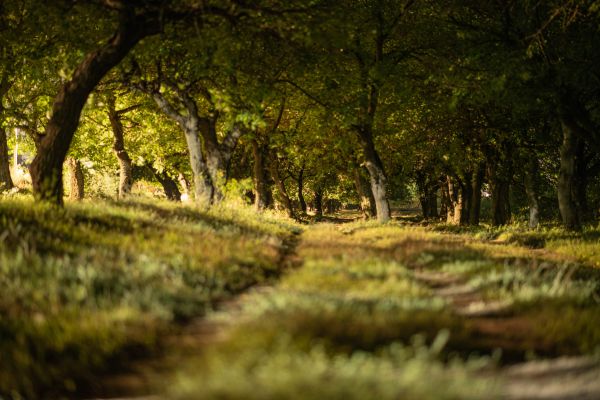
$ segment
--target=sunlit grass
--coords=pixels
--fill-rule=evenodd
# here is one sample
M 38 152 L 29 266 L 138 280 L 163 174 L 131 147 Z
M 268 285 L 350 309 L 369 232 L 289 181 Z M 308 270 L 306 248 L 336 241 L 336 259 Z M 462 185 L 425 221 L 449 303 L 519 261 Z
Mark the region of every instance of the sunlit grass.
M 2 242 L 0 249 L 0 330 L 7 339 L 0 344 L 7 366 L 0 368 L 0 392 L 10 394 L 11 389 L 30 397 L 71 393 L 102 372 L 135 354 L 155 354 L 165 333 L 200 315 L 225 324 L 219 338 L 192 355 L 181 350 L 172 379 L 157 379 L 160 396 L 179 398 L 373 398 L 494 398 L 498 383 L 480 378 L 476 370 L 483 365 L 492 366 L 510 356 L 520 360 L 530 354 L 582 354 L 594 352 L 600 343 L 597 279 L 580 273 L 588 270 L 591 249 L 580 258 L 589 261 L 583 265 L 556 250 L 570 240 L 574 246 L 595 243 L 595 229 L 577 236 L 555 230 L 528 232 L 519 226 L 491 232 L 485 228 L 452 230 L 448 227 L 422 227 L 393 222 L 384 225 L 360 221 L 342 224 L 324 223 L 303 228 L 275 213 L 256 214 L 253 209 L 225 204 L 207 211 L 165 202 L 140 201 L 69 204 L 65 210 L 35 205 L 30 200 L 16 199 L 0 203 Z M 420 272 L 452 278 L 458 284 L 473 288 L 479 302 L 505 302 L 507 326 L 500 319 L 480 321 L 460 314 L 451 298 L 438 294 L 437 288 L 418 276 Z M 213 306 L 256 283 L 271 289 L 247 293 L 233 311 L 213 311 Z M 296 253 L 303 266 L 282 272 L 282 256 L 291 250 L 294 234 L 303 231 Z M 532 252 L 530 239 L 516 240 L 517 235 L 542 235 L 545 248 Z M 176 342 L 166 349 L 178 351 Z

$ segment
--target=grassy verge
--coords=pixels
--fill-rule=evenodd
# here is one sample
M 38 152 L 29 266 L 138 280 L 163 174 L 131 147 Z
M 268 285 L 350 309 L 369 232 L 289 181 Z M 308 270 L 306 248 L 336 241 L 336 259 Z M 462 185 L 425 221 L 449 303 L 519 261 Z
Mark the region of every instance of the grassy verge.
M 2 357 L 0 368 L 0 396 L 19 398 L 53 397 L 75 392 L 93 383 L 97 374 L 118 368 L 124 360 L 158 351 L 160 334 L 191 318 L 202 315 L 216 303 L 254 284 L 266 281 L 280 273 L 280 260 L 294 227 L 282 220 L 267 216 L 258 216 L 249 210 L 235 210 L 224 207 L 205 212 L 173 204 L 150 202 L 71 204 L 63 209 L 37 205 L 26 198 L 0 201 L 0 353 Z

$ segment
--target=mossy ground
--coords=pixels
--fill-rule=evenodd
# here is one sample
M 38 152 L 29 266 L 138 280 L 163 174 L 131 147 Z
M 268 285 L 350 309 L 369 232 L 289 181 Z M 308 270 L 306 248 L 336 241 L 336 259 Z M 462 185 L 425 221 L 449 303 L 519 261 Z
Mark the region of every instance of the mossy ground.
M 587 238 L 567 235 L 543 242 L 547 248 L 533 250 L 517 240 L 501 240 L 484 229 L 455 231 L 445 226 L 423 226 L 397 221 L 382 226 L 372 222 L 323 223 L 298 226 L 282 218 L 224 207 L 205 212 L 166 203 L 137 202 L 68 205 L 65 210 L 37 206 L 27 200 L 0 202 L 1 247 L 0 332 L 3 360 L 0 370 L 0 391 L 7 397 L 52 397 L 99 393 L 106 373 L 135 359 L 148 366 L 152 392 L 174 399 L 367 399 L 491 399 L 502 395 L 502 381 L 480 371 L 532 358 L 596 354 L 600 345 L 600 314 L 598 280 L 592 251 L 578 257 L 560 252 L 559 239 L 582 247 Z M 303 232 L 293 256 L 289 247 L 300 228 Z M 233 295 L 257 284 L 262 288 L 238 297 Z M 500 303 L 500 312 L 485 308 Z

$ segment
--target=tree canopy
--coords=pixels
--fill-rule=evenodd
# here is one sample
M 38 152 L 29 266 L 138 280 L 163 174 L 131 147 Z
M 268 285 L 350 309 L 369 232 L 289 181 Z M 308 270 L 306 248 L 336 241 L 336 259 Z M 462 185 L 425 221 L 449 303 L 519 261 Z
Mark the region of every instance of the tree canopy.
M 600 3 L 591 0 L 511 1 L 498 2 L 406 0 L 314 1 L 206 1 L 102 0 L 82 2 L 62 0 L 53 2 L 3 2 L 0 6 L 0 178 L 3 189 L 11 189 L 10 157 L 18 144 L 32 156 L 30 171 L 34 196 L 41 201 L 63 203 L 63 165 L 67 159 L 77 160 L 90 194 L 122 198 L 131 195 L 134 182 L 157 182 L 168 197 L 178 201 L 182 194 L 206 208 L 235 192 L 261 209 L 279 206 L 296 218 L 311 209 L 320 216 L 324 207 L 353 206 L 362 208 L 365 216 L 384 222 L 391 218 L 390 206 L 414 199 L 420 202 L 424 217 L 459 224 L 478 224 L 482 218 L 498 226 L 515 219 L 527 219 L 533 228 L 542 220 L 560 219 L 571 230 L 597 219 L 600 208 L 600 111 L 599 43 Z M 12 135 L 14 130 L 26 133 L 25 137 Z

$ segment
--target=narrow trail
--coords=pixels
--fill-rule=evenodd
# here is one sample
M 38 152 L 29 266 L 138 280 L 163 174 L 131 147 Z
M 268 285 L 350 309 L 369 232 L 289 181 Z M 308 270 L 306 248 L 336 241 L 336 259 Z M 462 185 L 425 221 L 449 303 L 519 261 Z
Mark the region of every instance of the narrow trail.
M 558 357 L 521 362 L 482 372 L 483 377 L 502 381 L 502 397 L 509 400 L 600 400 L 600 363 L 597 359 L 587 356 L 558 356 Z M 489 344 L 494 344 L 505 351 L 527 340 L 531 322 L 522 317 L 511 315 L 509 301 L 487 301 L 480 291 L 469 285 L 461 275 L 421 270 L 417 270 L 413 273 L 416 279 L 431 288 L 435 295 L 446 299 L 456 314 L 469 318 L 480 340 Z M 510 334 L 510 340 L 506 339 L 507 333 Z
M 398 238 L 395 231 L 381 233 L 377 231 L 371 236 L 366 235 L 368 228 L 347 229 L 342 223 L 310 225 L 303 235 L 294 236 L 282 250 L 279 270 L 292 272 L 271 285 L 255 286 L 218 305 L 213 313 L 193 321 L 165 340 L 165 357 L 138 363 L 129 374 L 120 374 L 106 381 L 105 385 L 108 395 L 95 397 L 118 399 L 132 398 L 152 400 L 162 398 L 163 386 L 177 368 L 189 358 L 201 355 L 209 349 L 232 340 L 231 335 L 240 326 L 258 327 L 270 323 L 283 331 L 287 329 L 297 330 L 299 335 L 314 335 L 361 349 L 370 347 L 351 335 L 355 329 L 371 329 L 367 337 L 383 336 L 375 342 L 377 346 L 393 341 L 406 341 L 411 338 L 405 332 L 412 332 L 411 321 L 390 330 L 380 326 L 370 326 L 357 315 L 351 316 L 340 326 L 336 326 L 335 316 L 325 318 L 316 309 L 316 322 L 306 316 L 290 325 L 289 315 L 251 313 L 257 304 L 271 301 L 283 293 L 287 296 L 308 296 L 320 299 L 318 289 L 329 296 L 329 291 L 338 291 L 314 307 L 329 307 L 336 295 L 343 302 L 363 301 L 361 285 L 376 282 L 374 292 L 389 290 L 389 278 L 378 278 L 374 272 L 361 272 L 345 270 L 345 262 L 349 265 L 358 260 L 373 264 L 401 263 L 403 269 L 390 275 L 396 284 L 395 274 L 404 274 L 408 280 L 428 289 L 433 296 L 442 300 L 449 306 L 438 312 L 440 318 L 449 311 L 456 317 L 467 321 L 470 335 L 459 351 L 467 358 L 471 352 L 479 354 L 501 349 L 503 360 L 498 366 L 489 366 L 475 373 L 479 377 L 497 383 L 502 400 L 589 400 L 600 399 L 600 364 L 592 357 L 555 354 L 530 361 L 524 359 L 524 350 L 532 345 L 531 331 L 535 322 L 511 310 L 511 301 L 491 299 L 478 288 L 471 286 L 465 272 L 455 272 L 428 267 L 413 261 L 424 254 L 438 254 L 441 250 L 448 262 L 458 261 L 465 250 L 465 244 L 450 235 L 432 239 L 418 230 L 405 232 Z M 343 326 L 347 323 L 363 325 Z M 265 321 L 265 318 L 281 319 Z
M 162 338 L 161 353 L 156 357 L 141 359 L 130 364 L 125 372 L 121 372 L 103 377 L 101 382 L 94 390 L 94 395 L 86 398 L 97 400 L 155 400 L 164 398 L 161 393 L 165 379 L 170 379 L 179 365 L 192 355 L 201 354 L 204 349 L 226 340 L 232 325 L 243 322 L 246 317 L 243 312 L 244 306 L 249 299 L 272 290 L 272 285 L 256 284 L 229 298 L 215 302 L 212 312 L 204 316 L 196 318 Z M 297 256 L 296 251 L 301 239 L 301 232 L 295 232 L 282 242 L 279 258 L 277 262 L 278 268 L 277 279 L 288 271 L 301 266 L 302 260 Z

